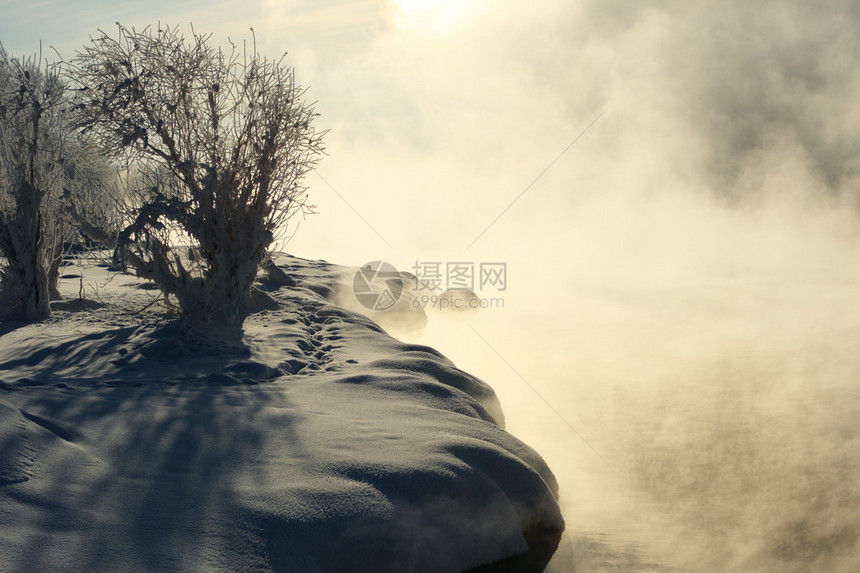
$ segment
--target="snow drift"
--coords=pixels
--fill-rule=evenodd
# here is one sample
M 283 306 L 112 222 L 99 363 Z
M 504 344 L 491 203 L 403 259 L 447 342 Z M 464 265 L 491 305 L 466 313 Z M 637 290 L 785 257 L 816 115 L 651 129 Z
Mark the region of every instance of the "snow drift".
M 4 571 L 459 571 L 495 563 L 495 568 L 541 569 L 551 556 L 563 528 L 554 476 L 537 453 L 504 430 L 501 409 L 490 386 L 458 369 L 435 350 L 394 340 L 372 320 L 331 303 L 326 297 L 338 290 L 342 267 L 284 256 L 277 262 L 297 283 L 289 287 L 271 279 L 257 285 L 272 299 L 239 330 L 213 330 L 198 324 L 194 336 L 180 335 L 179 325 L 165 320 L 145 283 L 125 275 L 108 276 L 102 267 L 66 267 L 67 293 L 77 295 L 87 278 L 97 301 L 73 300 L 55 304 L 53 320 L 35 325 L 0 323 L 0 568 Z M 520 554 L 520 561 L 502 561 Z

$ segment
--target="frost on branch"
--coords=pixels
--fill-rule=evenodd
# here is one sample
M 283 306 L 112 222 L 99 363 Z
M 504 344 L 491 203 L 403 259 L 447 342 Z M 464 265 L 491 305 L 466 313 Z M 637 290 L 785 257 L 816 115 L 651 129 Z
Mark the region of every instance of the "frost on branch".
M 0 264 L 2 295 L 22 310 L 29 320 L 50 317 L 50 299 L 58 297 L 57 285 L 63 240 L 69 230 L 58 215 L 62 184 L 65 175 L 66 143 L 68 132 L 64 111 L 64 86 L 55 66 L 49 64 L 40 56 L 19 60 L 10 57 L 0 44 Z
M 224 51 L 209 45 L 210 36 L 193 33 L 189 41 L 175 28 L 134 30 L 119 25 L 116 35 L 100 34 L 72 61 L 72 74 L 79 84 L 75 106 L 77 125 L 116 158 L 134 161 L 145 183 L 133 189 L 140 207 L 119 235 L 116 253 L 121 261 L 177 299 L 185 316 L 240 324 L 249 310 L 252 285 L 257 271 L 277 233 L 294 214 L 311 212 L 303 180 L 323 151 L 323 134 L 313 128 L 314 108 L 302 100 L 306 92 L 295 83 L 293 70 L 281 60 L 266 59 L 254 49 Z

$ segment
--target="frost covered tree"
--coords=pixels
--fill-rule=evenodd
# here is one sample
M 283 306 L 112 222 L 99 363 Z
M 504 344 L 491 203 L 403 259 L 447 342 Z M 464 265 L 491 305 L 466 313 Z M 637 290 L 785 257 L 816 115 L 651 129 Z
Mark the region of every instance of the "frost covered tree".
M 135 162 L 144 184 L 135 189 L 141 207 L 119 235 L 116 255 L 140 276 L 155 282 L 166 294 L 175 296 L 184 315 L 197 319 L 240 324 L 250 309 L 251 292 L 256 273 L 278 231 L 293 214 L 310 211 L 303 179 L 323 151 L 323 134 L 313 127 L 314 105 L 303 102 L 305 91 L 295 83 L 293 69 L 285 65 L 283 57 L 274 61 L 259 54 L 256 48 L 223 50 L 209 44 L 211 36 L 193 33 L 189 40 L 176 28 L 162 27 L 137 30 L 119 25 L 116 34 L 99 33 L 71 62 L 72 77 L 79 84 L 75 106 L 79 126 L 116 157 Z
M 129 220 L 123 217 L 125 210 L 121 170 L 114 166 L 97 150 L 77 140 L 67 146 L 67 152 L 65 157 L 63 193 L 60 207 L 62 216 L 72 225 L 75 235 L 72 239 L 90 245 L 99 244 L 107 250 L 114 247 L 124 220 Z
M 56 67 L 39 56 L 19 60 L 10 57 L 0 44 L 0 255 L 2 266 L 2 290 L 5 298 L 10 298 L 23 309 L 28 319 L 34 320 L 50 317 L 50 299 L 60 296 L 56 289 L 65 227 L 58 216 L 58 204 L 64 176 L 65 148 L 68 130 L 65 118 L 64 86 Z

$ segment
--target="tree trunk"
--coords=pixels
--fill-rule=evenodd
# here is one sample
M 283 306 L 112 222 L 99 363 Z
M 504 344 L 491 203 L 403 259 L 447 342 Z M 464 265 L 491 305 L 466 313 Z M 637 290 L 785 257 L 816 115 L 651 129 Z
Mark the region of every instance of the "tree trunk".
M 235 248 L 240 246 L 235 244 L 231 248 L 214 253 L 215 264 L 213 265 L 210 284 L 213 289 L 212 298 L 215 308 L 212 309 L 213 319 L 218 322 L 224 322 L 230 324 L 241 324 L 249 312 L 251 305 L 251 290 L 254 282 L 261 257 L 255 255 L 255 249 L 245 248 Z
M 44 267 L 39 260 L 37 251 L 34 258 L 31 253 L 27 253 L 28 258 L 27 265 L 25 269 L 25 278 L 23 288 L 26 295 L 25 306 L 25 312 L 27 319 L 34 321 L 51 317 L 49 279 Z
M 25 312 L 28 320 L 39 320 L 50 317 L 50 294 L 48 274 L 41 254 L 44 239 L 42 233 L 42 215 L 36 206 L 34 212 L 29 214 L 25 222 L 26 235 L 20 238 L 25 248 L 21 251 L 24 281 L 22 285 L 25 296 Z
M 50 317 L 50 282 L 42 253 L 44 242 L 42 230 L 42 217 L 40 212 L 41 194 L 37 192 L 25 184 L 18 192 L 15 218 L 6 222 L 5 246 L 10 252 L 5 254 L 10 266 L 10 277 L 13 282 L 11 286 L 16 297 L 21 302 L 23 310 L 28 320 L 40 320 Z
M 49 259 L 47 262 L 47 272 L 48 288 L 50 300 L 62 300 L 62 296 L 58 288 L 59 284 L 60 270 L 62 264 L 63 246 L 63 242 L 56 242 L 49 252 Z

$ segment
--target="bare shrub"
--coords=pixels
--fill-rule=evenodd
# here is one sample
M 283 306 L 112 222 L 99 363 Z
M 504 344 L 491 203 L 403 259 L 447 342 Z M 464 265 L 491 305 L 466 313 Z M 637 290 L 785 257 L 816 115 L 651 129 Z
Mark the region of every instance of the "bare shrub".
M 75 107 L 79 125 L 115 157 L 135 161 L 144 181 L 134 191 L 141 205 L 133 220 L 120 232 L 116 254 L 140 276 L 155 281 L 164 292 L 175 296 L 185 316 L 240 324 L 249 310 L 252 285 L 259 265 L 279 228 L 293 215 L 310 211 L 303 179 L 323 151 L 323 134 L 313 128 L 314 108 L 303 102 L 304 90 L 295 83 L 293 69 L 284 64 L 284 58 L 272 60 L 260 55 L 255 48 L 224 51 L 209 44 L 210 36 L 193 33 L 189 41 L 175 28 L 148 28 L 138 31 L 119 25 L 114 37 L 102 32 L 72 60 L 71 73 L 79 88 Z M 183 237 L 191 243 L 179 249 Z

